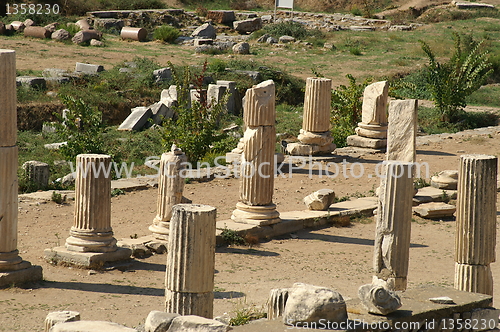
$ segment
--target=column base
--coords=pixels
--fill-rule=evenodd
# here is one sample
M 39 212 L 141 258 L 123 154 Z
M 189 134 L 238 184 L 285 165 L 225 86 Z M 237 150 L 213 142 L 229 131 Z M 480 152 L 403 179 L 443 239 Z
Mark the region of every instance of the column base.
M 21 263 L 17 264 L 19 268 L 22 266 L 23 268 L 12 271 L 8 271 L 0 272 L 0 288 L 8 287 L 12 285 L 20 285 L 27 282 L 38 281 L 43 279 L 42 268 L 41 266 L 31 265 L 31 263 L 27 261 L 22 261 Z
M 236 222 L 241 223 L 251 224 L 261 226 L 269 225 L 281 222 L 281 220 L 279 217 L 279 213 L 276 209 L 276 205 L 274 204 L 269 205 L 265 206 L 252 206 L 245 204 L 239 201 L 236 205 L 236 210 L 234 210 L 231 219 Z
M 388 129 L 387 125 L 383 126 L 384 125 L 371 125 L 362 123 L 358 123 L 358 127 L 356 128 L 355 129 L 356 134 L 360 136 L 371 138 L 382 139 L 386 139 L 387 137 L 387 129 Z
M 333 141 L 330 131 L 322 132 L 311 132 L 301 129 L 299 134 L 297 138 L 301 143 L 310 145 L 329 146 Z
M 165 305 L 165 311 L 171 313 L 177 313 L 181 315 L 194 315 L 212 319 L 213 317 L 213 311 L 214 293 L 212 292 L 199 293 L 181 292 L 173 291 L 165 288 L 165 296 L 166 300 Z
M 352 135 L 347 137 L 347 145 L 350 146 L 366 148 L 370 148 L 377 149 L 385 148 L 387 145 L 387 139 L 385 138 L 372 138 L 364 137 L 356 135 Z
M 492 273 L 489 265 L 471 265 L 467 264 L 455 263 L 455 271 L 454 288 L 460 290 L 469 292 L 480 293 L 489 295 L 493 295 L 493 282 Z
M 44 250 L 44 258 L 49 262 L 55 264 L 65 264 L 94 269 L 100 268 L 107 262 L 111 262 L 129 259 L 132 254 L 132 250 L 128 248 L 118 248 L 114 251 L 101 253 L 95 252 L 78 252 L 69 250 L 65 247 L 56 247 L 54 248 Z
M 88 232 L 83 232 L 74 230 L 70 230 L 70 237 L 67 237 L 65 245 L 68 250 L 78 252 L 87 252 L 102 253 L 117 251 L 116 240 L 113 236 L 113 232 L 100 233 Z
M 313 144 L 295 143 L 289 143 L 286 148 L 287 153 L 294 156 L 303 156 L 322 155 L 331 154 L 336 148 L 336 144 L 332 143 L 322 146 Z
M 166 221 L 168 222 L 158 220 L 155 218 L 152 225 L 149 226 L 149 230 L 153 233 L 153 237 L 158 240 L 168 242 L 169 234 L 170 233 L 169 226 L 169 221 Z

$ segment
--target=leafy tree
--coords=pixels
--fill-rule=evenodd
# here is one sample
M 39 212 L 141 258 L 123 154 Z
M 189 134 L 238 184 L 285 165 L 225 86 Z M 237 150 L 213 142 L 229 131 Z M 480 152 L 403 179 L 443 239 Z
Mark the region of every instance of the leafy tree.
M 57 135 L 63 140 L 67 141 L 67 145 L 61 146 L 60 151 L 68 160 L 74 160 L 78 154 L 89 153 L 105 153 L 104 142 L 102 135 L 103 131 L 102 117 L 102 113 L 96 108 L 91 107 L 85 103 L 82 99 L 76 99 L 70 96 L 61 96 L 61 99 L 68 109 L 63 115 L 55 114 L 58 118 L 59 122 L 56 126 L 57 130 Z
M 441 121 L 450 122 L 457 122 L 461 120 L 467 97 L 480 88 L 487 77 L 492 73 L 491 64 L 488 59 L 488 52 L 481 50 L 482 42 L 478 43 L 469 38 L 468 43 L 463 43 L 459 34 L 455 34 L 455 50 L 453 55 L 448 62 L 444 63 L 438 62 L 434 53 L 428 44 L 421 40 L 419 41 L 429 60 L 425 77 L 427 88 L 430 92 L 436 108 L 438 108 L 441 114 Z
M 346 75 L 350 82 L 348 86 L 342 85 L 332 92 L 332 102 L 331 121 L 332 127 L 331 132 L 337 147 L 342 147 L 346 146 L 346 140 L 349 135 L 353 135 L 355 133 L 354 129 L 361 120 L 362 110 L 362 99 L 364 90 L 371 80 L 367 79 L 362 83 L 358 84 L 353 76 L 349 74 Z
M 221 143 L 226 141 L 228 135 L 219 130 L 221 118 L 227 103 L 227 96 L 217 103 L 207 100 L 206 91 L 203 90 L 203 80 L 207 65 L 205 61 L 201 74 L 193 74 L 188 66 L 181 68 L 176 68 L 170 63 L 168 64 L 172 71 L 173 80 L 176 86 L 177 92 L 177 105 L 173 107 L 176 115 L 174 118 L 165 119 L 163 123 L 164 130 L 163 141 L 165 147 L 168 151 L 174 143 L 185 152 L 189 162 L 195 164 L 210 152 L 217 152 L 221 153 L 226 151 L 214 151 L 216 150 L 225 150 Z M 199 96 L 199 100 L 193 100 L 190 106 L 190 85 L 193 83 Z

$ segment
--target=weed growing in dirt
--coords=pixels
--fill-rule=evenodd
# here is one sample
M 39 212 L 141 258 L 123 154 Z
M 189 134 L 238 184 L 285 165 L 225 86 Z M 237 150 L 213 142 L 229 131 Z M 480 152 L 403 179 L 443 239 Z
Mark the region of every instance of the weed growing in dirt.
M 221 236 L 224 241 L 227 245 L 241 245 L 245 244 L 245 239 L 239 235 L 236 231 L 229 229 L 226 226 L 223 230 L 222 228 Z
M 53 191 L 51 196 L 51 200 L 54 202 L 58 204 L 62 204 L 65 200 L 65 197 L 61 194 L 56 191 Z
M 169 43 L 174 43 L 177 38 L 178 38 L 180 34 L 179 30 L 171 26 L 167 25 L 163 25 L 161 26 L 156 28 L 153 33 L 153 39 L 158 40 Z
M 267 314 L 261 309 L 256 308 L 256 306 L 251 306 L 253 307 L 250 307 L 238 309 L 234 311 L 234 315 L 230 320 L 230 326 L 238 326 L 246 324 L 253 320 L 255 320 L 267 317 Z

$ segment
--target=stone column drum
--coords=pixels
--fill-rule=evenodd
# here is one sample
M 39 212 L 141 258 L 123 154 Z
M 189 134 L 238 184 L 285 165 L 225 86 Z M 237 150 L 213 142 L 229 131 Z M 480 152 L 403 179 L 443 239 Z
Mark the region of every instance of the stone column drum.
M 381 81 L 369 85 L 365 88 L 363 96 L 362 113 L 362 119 L 355 130 L 357 135 L 348 136 L 347 141 L 348 145 L 371 148 L 384 148 L 387 144 L 387 131 L 388 127 L 387 110 L 387 106 L 389 83 L 386 81 Z
M 108 252 L 117 250 L 116 240 L 113 236 L 113 232 L 111 226 L 111 177 L 108 173 L 106 177 L 105 170 L 110 169 L 111 157 L 107 155 L 91 154 L 81 154 L 76 157 L 77 171 L 75 189 L 75 211 L 74 224 L 70 231 L 70 236 L 66 241 L 66 248 L 71 251 L 90 252 Z
M 240 198 L 231 217 L 234 221 L 258 225 L 268 225 L 280 222 L 279 214 L 276 210 L 276 206 L 272 201 L 274 189 L 274 156 L 276 136 L 275 131 L 275 86 L 273 80 L 267 80 L 247 90 L 245 98 L 244 117 L 245 124 L 247 128 L 243 138 L 244 143 L 240 179 Z
M 165 311 L 185 315 L 196 315 L 208 318 L 213 318 L 215 251 L 216 237 L 216 208 L 207 205 L 187 204 L 180 204 L 173 207 L 172 217 L 170 225 L 170 235 L 166 268 L 166 287 L 165 294 L 166 298 Z
M 313 77 L 315 78 L 307 78 L 304 105 L 303 121 L 302 128 L 298 137 L 300 143 L 291 143 L 287 145 L 286 150 L 292 155 L 314 155 L 331 153 L 336 147 L 331 136 L 330 131 L 331 87 L 331 79 Z
M 17 246 L 18 204 L 18 188 L 17 169 L 18 165 L 17 128 L 16 89 L 16 69 L 15 50 L 0 50 L 0 119 L 0 173 L 0 287 L 42 279 L 42 268 L 38 266 L 32 266 L 30 262 L 21 260 Z
M 157 214 L 153 221 L 153 223 L 149 228 L 156 239 L 165 241 L 168 240 L 169 232 L 169 224 L 172 214 L 172 207 L 177 204 L 181 204 L 184 186 L 184 178 L 182 178 L 180 174 L 181 170 L 185 169 L 185 163 L 187 163 L 187 158 L 182 150 L 173 145 L 170 152 L 161 154 L 160 168 L 158 188 L 157 209 Z
M 496 186 L 497 172 L 497 157 L 485 155 L 462 155 L 460 161 L 460 165 L 458 181 L 457 206 L 456 214 L 457 220 L 455 243 L 455 274 L 454 287 L 460 290 L 493 295 L 493 282 L 490 264 L 495 261 L 496 232 L 496 206 L 497 190 Z
M 382 285 L 391 290 L 405 290 L 407 285 L 407 281 L 412 211 L 413 183 L 413 164 L 408 162 L 388 161 L 387 166 L 387 177 L 379 197 L 374 250 L 374 267 L 375 273 L 373 280 L 373 285 Z

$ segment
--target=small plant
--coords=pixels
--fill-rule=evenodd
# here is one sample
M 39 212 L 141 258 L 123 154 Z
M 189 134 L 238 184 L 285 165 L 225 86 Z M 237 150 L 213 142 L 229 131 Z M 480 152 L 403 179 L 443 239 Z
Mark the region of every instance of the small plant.
M 418 178 L 414 179 L 414 187 L 415 189 L 419 189 L 430 186 L 430 184 L 425 180 L 427 179 L 421 178 Z
M 138 237 L 138 235 L 136 234 L 132 235 L 130 235 L 130 239 L 137 239 Z
M 236 231 L 229 229 L 226 226 L 223 230 L 222 228 L 221 236 L 225 243 L 229 245 L 241 245 L 245 244 L 245 239 L 239 235 Z
M 51 200 L 56 203 L 58 204 L 62 204 L 65 200 L 65 197 L 61 194 L 56 191 L 53 191 L 52 193 Z
M 119 188 L 116 188 L 111 191 L 111 197 L 115 197 L 121 195 L 125 195 L 125 191 Z
M 168 43 L 174 43 L 176 39 L 180 36 L 180 31 L 177 29 L 171 26 L 167 25 L 163 25 L 161 26 L 156 28 L 153 33 L 153 37 L 155 40 L 159 40 Z
M 253 307 L 239 309 L 234 311 L 235 315 L 235 316 L 230 319 L 230 321 L 229 325 L 232 326 L 238 326 L 246 324 L 253 320 L 255 320 L 267 317 L 267 315 L 265 312 L 257 310 L 256 306 L 251 306 Z
M 361 50 L 357 47 L 350 47 L 349 49 L 349 53 L 353 55 L 358 56 L 362 55 L 362 54 Z
M 441 201 L 447 203 L 449 202 L 451 198 L 450 197 L 445 190 L 442 190 L 442 193 L 440 197 Z

